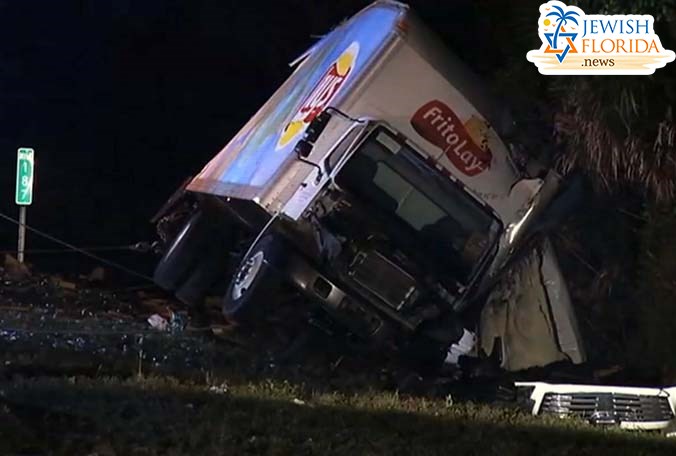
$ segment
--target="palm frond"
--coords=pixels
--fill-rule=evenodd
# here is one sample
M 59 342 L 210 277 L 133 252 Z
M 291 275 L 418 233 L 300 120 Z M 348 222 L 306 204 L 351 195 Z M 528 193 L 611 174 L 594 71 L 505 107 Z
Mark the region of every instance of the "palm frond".
M 659 201 L 670 201 L 676 198 L 676 129 L 668 97 L 655 92 L 657 86 L 646 80 L 634 79 L 633 87 L 626 79 L 621 82 L 608 79 L 609 83 L 600 84 L 589 78 L 580 78 L 569 84 L 562 94 L 563 101 L 555 127 L 557 137 L 566 144 L 566 151 L 558 157 L 557 163 L 563 173 L 576 169 L 581 169 L 596 177 L 595 181 L 606 190 L 629 185 L 645 190 Z
M 563 16 L 565 14 L 563 9 L 560 7 L 556 5 L 552 5 L 551 4 L 552 8 L 556 9 L 561 16 Z M 552 14 L 551 12 L 550 14 Z M 556 14 L 555 12 L 554 14 Z

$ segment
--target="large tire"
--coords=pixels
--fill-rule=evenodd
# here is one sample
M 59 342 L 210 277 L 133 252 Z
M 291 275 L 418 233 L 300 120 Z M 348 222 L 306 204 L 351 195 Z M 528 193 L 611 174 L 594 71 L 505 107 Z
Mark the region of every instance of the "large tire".
M 186 278 L 178 288 L 175 295 L 180 300 L 186 304 L 193 306 L 199 305 L 216 283 L 224 278 L 228 269 L 229 252 L 232 246 L 234 233 L 231 227 L 226 225 L 216 225 L 209 235 L 206 243 Z
M 241 323 L 251 323 L 264 313 L 270 302 L 276 298 L 284 283 L 280 272 L 284 267 L 284 262 L 287 257 L 288 248 L 285 242 L 278 236 L 268 235 L 259 240 L 254 247 L 239 265 L 233 277 L 223 300 L 223 314 L 227 319 Z
M 156 267 L 153 278 L 158 286 L 168 291 L 174 291 L 186 278 L 197 261 L 207 242 L 209 228 L 205 214 L 201 211 L 197 211 L 188 220 L 171 243 Z

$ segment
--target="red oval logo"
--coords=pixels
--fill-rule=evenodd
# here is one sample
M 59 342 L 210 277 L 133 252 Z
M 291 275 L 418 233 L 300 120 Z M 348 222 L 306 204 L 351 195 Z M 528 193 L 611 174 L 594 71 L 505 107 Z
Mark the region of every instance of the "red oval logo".
M 430 142 L 443 150 L 448 158 L 459 171 L 468 176 L 475 176 L 490 168 L 493 153 L 487 148 L 483 149 L 476 144 L 464 125 L 450 107 L 438 100 L 432 100 L 418 109 L 411 119 L 411 124 L 417 133 Z

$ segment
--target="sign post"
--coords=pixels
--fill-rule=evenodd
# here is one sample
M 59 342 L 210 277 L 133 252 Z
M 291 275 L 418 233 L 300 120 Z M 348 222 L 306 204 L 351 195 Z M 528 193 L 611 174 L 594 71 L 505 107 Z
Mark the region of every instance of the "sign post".
M 34 150 L 30 148 L 19 148 L 17 152 L 17 166 L 16 185 L 15 200 L 16 204 L 20 206 L 19 213 L 18 252 L 17 258 L 20 263 L 24 263 L 24 256 L 26 232 L 26 210 L 28 205 L 32 204 L 34 167 Z

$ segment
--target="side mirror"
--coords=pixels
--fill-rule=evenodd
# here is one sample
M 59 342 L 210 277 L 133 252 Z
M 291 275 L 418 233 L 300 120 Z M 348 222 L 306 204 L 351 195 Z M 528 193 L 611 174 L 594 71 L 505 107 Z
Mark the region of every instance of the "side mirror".
M 310 123 L 306 129 L 303 136 L 294 147 L 294 152 L 300 161 L 308 164 L 318 169 L 317 179 L 320 179 L 323 174 L 322 168 L 317 164 L 307 160 L 312 151 L 315 142 L 324 130 L 331 119 L 331 114 L 325 110 L 316 116 Z
M 310 123 L 305 131 L 303 139 L 304 139 L 311 143 L 314 143 L 325 129 L 331 118 L 331 113 L 330 115 L 327 111 L 323 111 L 315 117 Z
M 297 157 L 305 159 L 309 156 L 312 150 L 313 146 L 314 145 L 304 138 L 299 140 L 294 148 L 294 152 L 297 156 Z
M 324 130 L 331 119 L 331 114 L 325 111 L 323 111 L 312 120 L 304 132 L 302 140 L 301 138 L 294 148 L 294 152 L 299 159 L 306 159 L 310 154 L 314 146 L 315 142 Z

